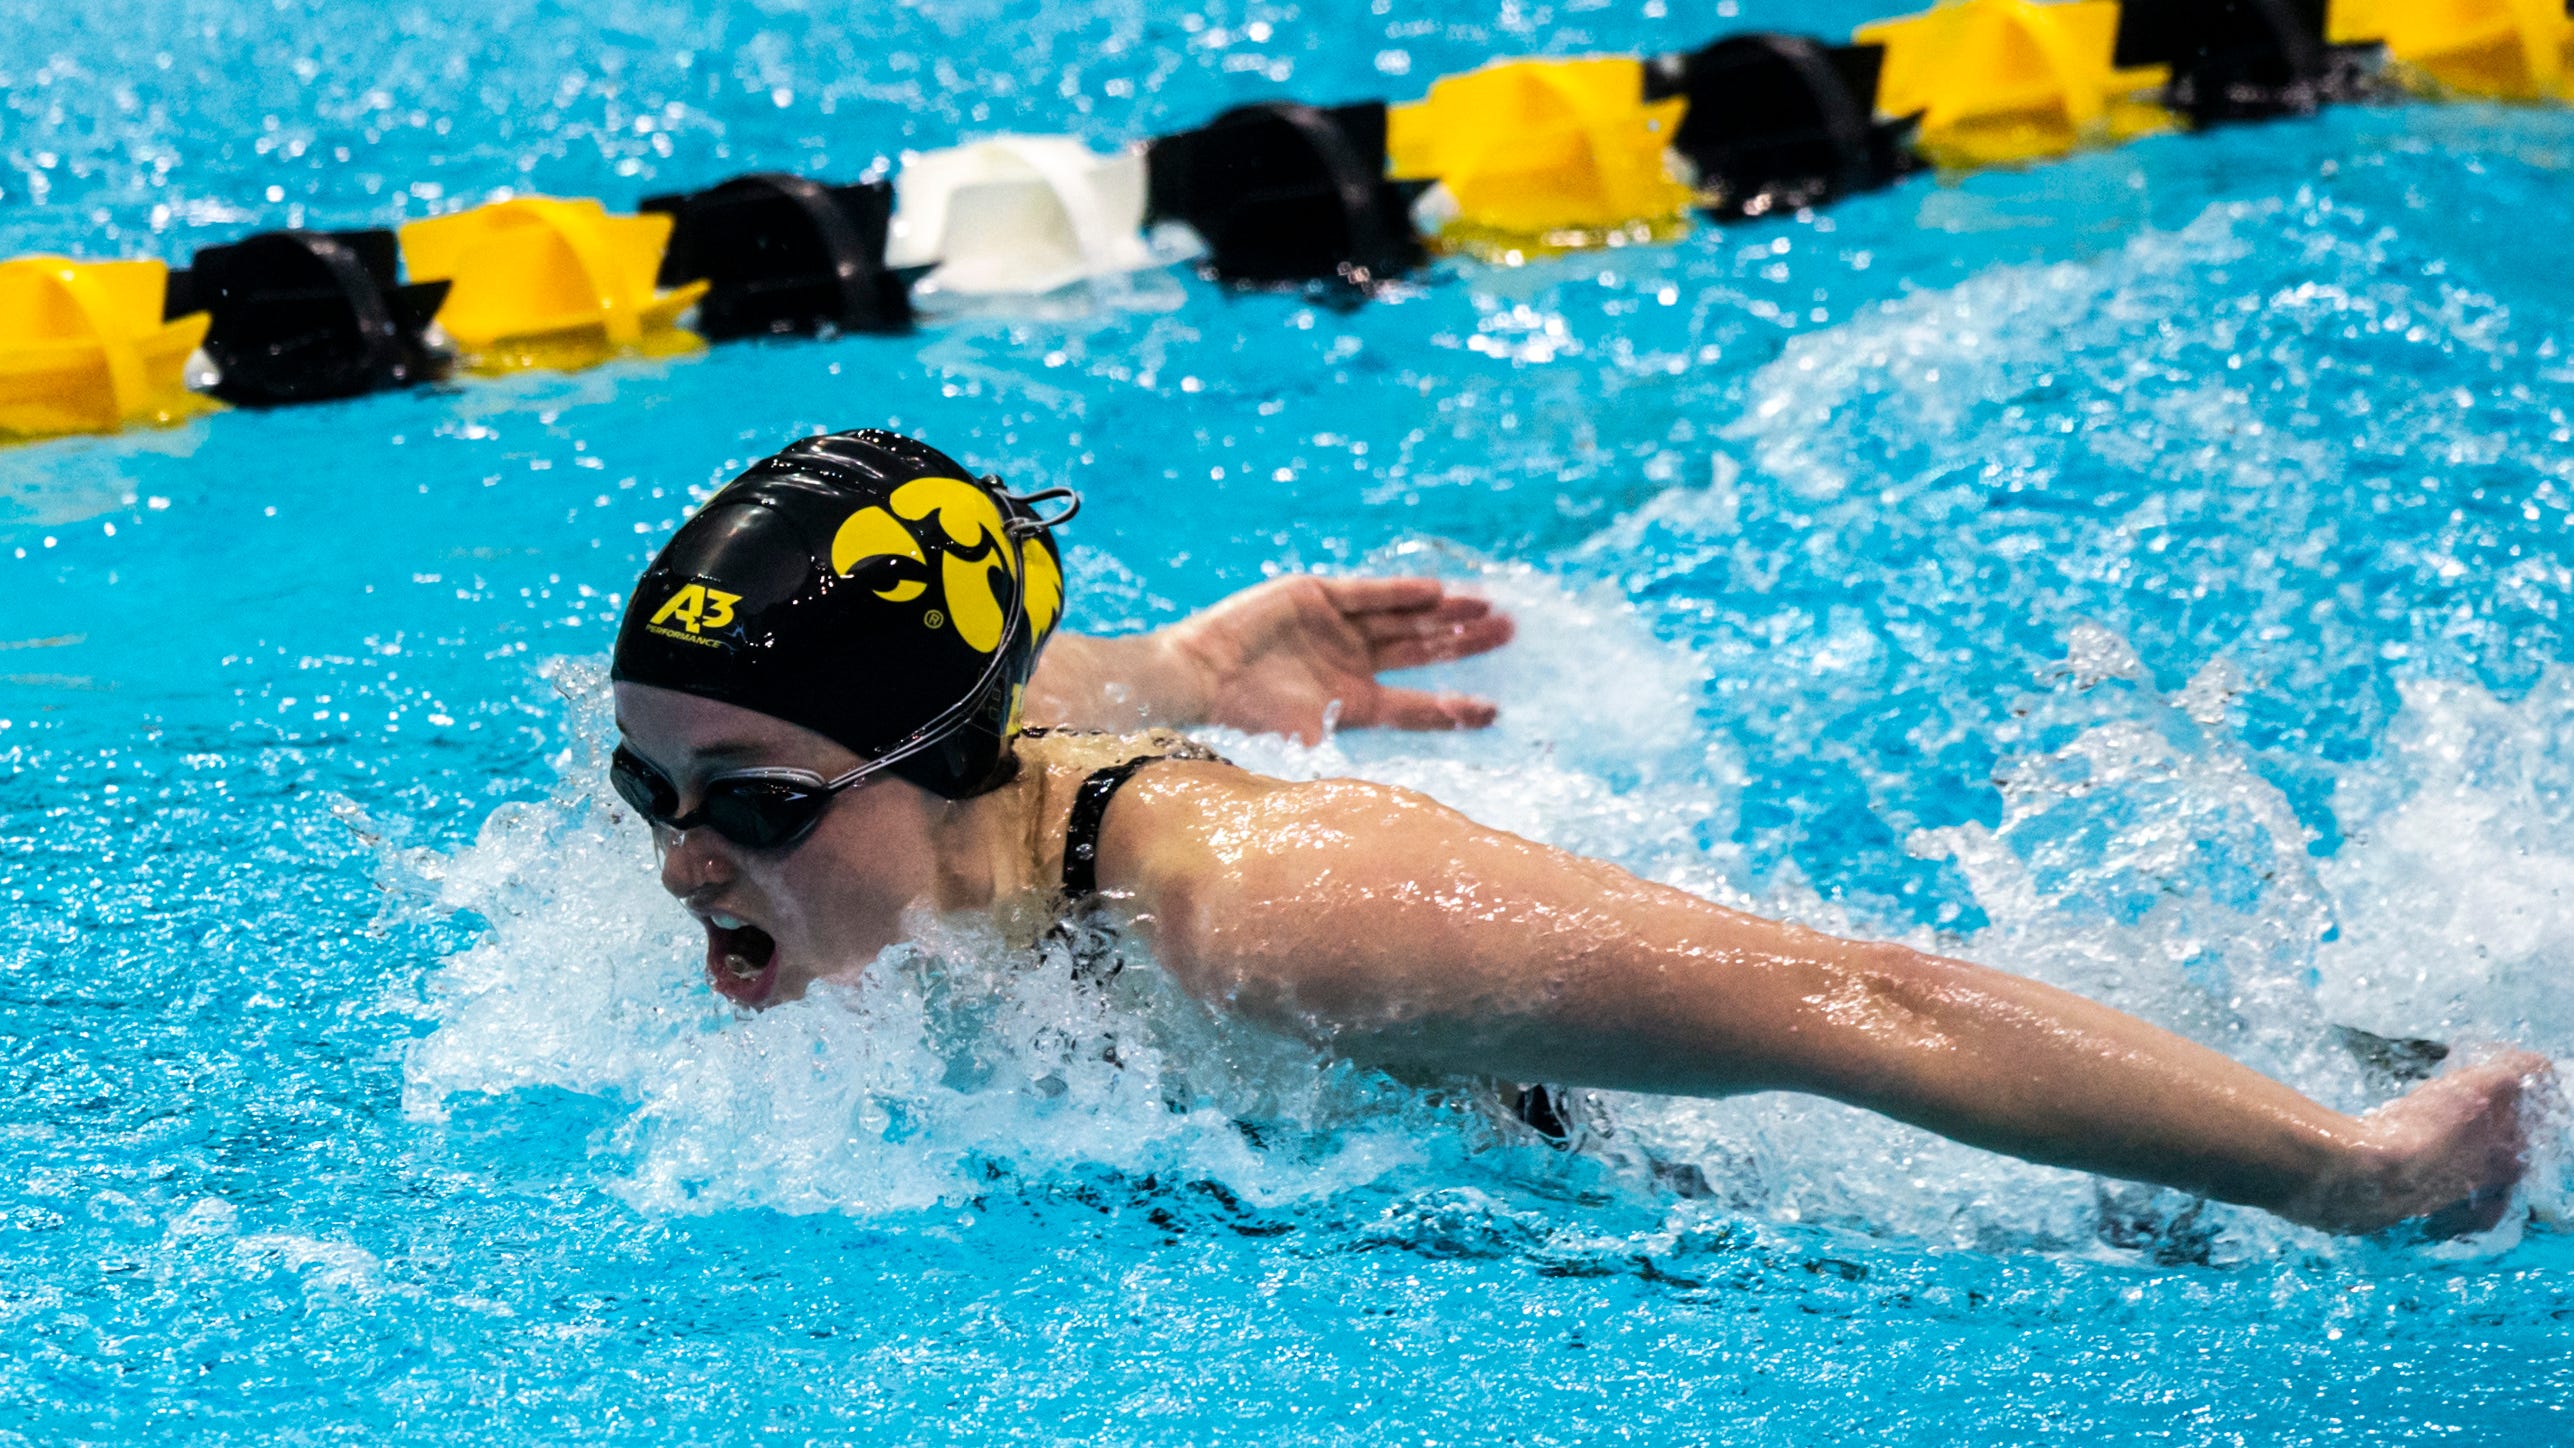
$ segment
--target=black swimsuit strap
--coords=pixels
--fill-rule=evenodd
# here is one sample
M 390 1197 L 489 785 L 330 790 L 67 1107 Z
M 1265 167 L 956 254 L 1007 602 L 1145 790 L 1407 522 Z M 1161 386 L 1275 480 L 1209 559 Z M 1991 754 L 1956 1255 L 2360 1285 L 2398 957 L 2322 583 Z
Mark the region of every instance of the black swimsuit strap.
M 1077 904 L 1097 893 L 1097 852 L 1106 812 L 1117 791 L 1143 766 L 1172 756 L 1146 753 L 1093 772 L 1080 784 L 1068 819 L 1063 859 L 1062 888 L 1064 900 Z

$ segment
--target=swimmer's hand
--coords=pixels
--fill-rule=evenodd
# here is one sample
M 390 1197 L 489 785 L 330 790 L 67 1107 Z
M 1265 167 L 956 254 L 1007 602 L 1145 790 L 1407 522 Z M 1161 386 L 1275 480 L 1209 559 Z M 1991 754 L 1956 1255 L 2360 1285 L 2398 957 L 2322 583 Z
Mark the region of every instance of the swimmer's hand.
M 1893 943 L 1848 940 L 1735 911 L 1601 863 L 1482 826 L 1416 793 L 1359 780 L 1282 783 L 1216 763 L 1174 763 L 1136 777 L 1105 824 L 1097 862 L 1104 887 L 1122 891 L 1160 966 L 1186 991 L 1258 1025 L 1403 1074 L 1459 1075 L 1620 1091 L 1709 1097 L 1775 1089 L 1819 1094 L 2022 1159 L 2262 1208 L 2328 1231 L 2367 1232 L 2409 1221 L 2448 1236 L 2492 1225 L 2528 1166 L 2523 1101 L 2547 1095 L 2548 1063 L 2521 1051 L 2462 1065 L 2368 1116 L 2348 1116 L 2194 1041 L 2052 985 Z
M 2528 1051 L 2510 1050 L 2426 1082 L 2403 1097 L 2358 1117 L 2361 1132 L 2344 1168 L 2328 1174 L 2309 1195 L 2284 1207 L 2283 1214 L 2310 1225 L 2341 1232 L 2369 1232 L 2419 1218 L 2431 1235 L 2445 1237 L 2488 1230 L 2495 1226 L 2528 1165 L 2527 1103 L 2554 1091 L 2553 1065 Z
M 1259 584 L 1165 630 L 1168 646 L 1193 665 L 1204 721 L 1255 733 L 1281 733 L 1318 743 L 1330 725 L 1435 730 L 1485 727 L 1497 716 L 1493 702 L 1461 694 L 1386 687 L 1376 675 L 1482 653 L 1509 641 L 1515 626 L 1483 600 L 1451 592 L 1437 580 L 1425 578 L 1329 578 L 1299 574 Z
M 1103 640 L 1062 635 L 1049 645 L 1028 690 L 1029 724 L 1106 729 L 1209 724 L 1318 742 L 1333 728 L 1470 729 L 1490 725 L 1498 706 L 1475 696 L 1386 686 L 1377 674 L 1481 654 L 1510 641 L 1515 625 L 1492 605 L 1428 578 L 1328 578 L 1301 573 L 1258 584 L 1166 628 L 1131 638 Z

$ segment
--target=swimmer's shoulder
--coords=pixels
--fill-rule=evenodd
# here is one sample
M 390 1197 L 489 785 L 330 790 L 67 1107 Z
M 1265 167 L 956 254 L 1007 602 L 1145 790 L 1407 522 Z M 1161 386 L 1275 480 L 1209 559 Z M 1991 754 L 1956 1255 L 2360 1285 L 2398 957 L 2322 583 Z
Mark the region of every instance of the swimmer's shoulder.
M 1099 837 L 1100 878 L 1105 885 L 1176 888 L 1212 870 L 1238 877 L 1264 874 L 1287 856 L 1305 856 L 1307 869 L 1338 847 L 1395 833 L 1408 834 L 1425 815 L 1462 823 L 1447 807 L 1410 789 L 1347 777 L 1293 781 L 1260 774 L 1219 758 L 1169 756 L 1135 769 L 1120 785 Z
M 1361 842 L 1420 837 L 1423 824 L 1436 834 L 1479 829 L 1447 807 L 1412 790 L 1355 778 L 1284 781 L 1237 766 L 1172 730 L 1152 730 L 1129 734 L 1029 733 L 1017 742 L 1022 764 L 1038 790 L 1036 856 L 1046 879 L 1057 878 L 1076 803 L 1092 780 L 1106 781 L 1110 791 L 1104 803 L 1094 798 L 1098 884 L 1109 894 L 1180 888 L 1209 871 L 1262 873 L 1263 857 L 1303 855 Z
M 1153 729 L 1126 733 L 1029 731 L 1017 741 L 1023 768 L 1037 776 L 1050 814 L 1060 815 L 1081 787 L 1106 773 L 1118 773 L 1111 818 L 1152 819 L 1152 833 L 1191 832 L 1216 822 L 1240 821 L 1245 808 L 1324 809 L 1357 801 L 1428 800 L 1410 791 L 1357 779 L 1284 780 L 1243 768 L 1177 730 Z
M 1168 909 L 1207 907 L 1222 914 L 1267 901 L 1314 901 L 1317 890 L 1357 890 L 1361 895 L 1410 882 L 1473 876 L 1538 885 L 1592 900 L 1644 888 L 1660 898 L 1667 887 L 1648 885 L 1613 863 L 1584 857 L 1483 823 L 1428 795 L 1400 785 L 1347 777 L 1292 781 L 1261 775 L 1220 760 L 1171 759 L 1136 771 L 1123 785 L 1097 839 L 1098 878 L 1105 888 L 1126 890 Z
M 1051 789 L 1059 779 L 1069 778 L 1076 782 L 1098 771 L 1136 760 L 1220 760 L 1220 756 L 1176 730 L 1156 728 L 1127 732 L 1031 729 L 1021 732 L 1012 743 L 1023 771 L 1035 771 Z
M 1143 795 L 1211 804 L 1210 794 L 1259 779 L 1175 731 L 1158 729 L 1123 733 L 1030 729 L 1013 742 L 1020 762 L 1021 784 L 1032 804 L 1032 852 L 1039 878 L 1050 885 L 1063 878 L 1062 862 L 1074 828 L 1091 830 L 1100 853 L 1099 883 L 1116 894 L 1126 872 L 1110 863 L 1112 848 L 1121 863 L 1146 841 L 1167 841 L 1182 812 L 1130 830 L 1125 827 L 1128 818 L 1161 811 L 1135 803 Z M 1094 793 L 1086 812 L 1080 804 L 1086 791 Z M 1161 788 L 1185 780 L 1175 791 Z

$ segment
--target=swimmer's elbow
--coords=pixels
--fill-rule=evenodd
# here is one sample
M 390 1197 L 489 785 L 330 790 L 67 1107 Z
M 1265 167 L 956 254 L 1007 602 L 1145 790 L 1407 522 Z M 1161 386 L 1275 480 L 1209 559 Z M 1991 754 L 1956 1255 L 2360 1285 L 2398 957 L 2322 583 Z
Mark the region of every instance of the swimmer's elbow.
M 1913 1069 L 1923 1052 L 1939 1043 L 1941 1019 L 1958 988 L 1957 964 L 1897 943 L 1824 939 L 1813 949 L 1790 953 L 1780 962 L 1789 968 L 1764 976 L 1758 1027 L 1750 1030 L 1748 1074 L 1760 1077 L 1759 1088 L 1816 1091 L 1843 1099 L 1867 1098 Z
M 1974 968 L 1897 942 L 1855 942 L 1849 957 L 1850 969 L 1868 984 L 1869 989 L 1882 1000 L 1917 1009 L 1958 984 L 1961 972 Z

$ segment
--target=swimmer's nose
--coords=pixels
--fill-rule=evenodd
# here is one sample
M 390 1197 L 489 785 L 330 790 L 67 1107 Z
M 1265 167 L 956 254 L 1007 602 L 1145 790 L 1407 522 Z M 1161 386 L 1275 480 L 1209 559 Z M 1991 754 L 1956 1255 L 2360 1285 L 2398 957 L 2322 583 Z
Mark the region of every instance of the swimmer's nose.
M 657 831 L 661 848 L 661 882 L 667 892 L 684 900 L 733 882 L 739 873 L 724 842 L 711 830 L 701 828 L 674 834 L 667 830 Z

